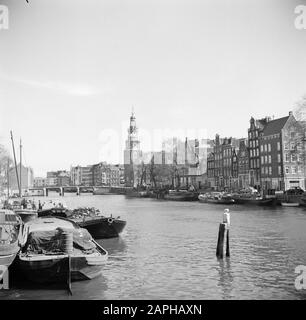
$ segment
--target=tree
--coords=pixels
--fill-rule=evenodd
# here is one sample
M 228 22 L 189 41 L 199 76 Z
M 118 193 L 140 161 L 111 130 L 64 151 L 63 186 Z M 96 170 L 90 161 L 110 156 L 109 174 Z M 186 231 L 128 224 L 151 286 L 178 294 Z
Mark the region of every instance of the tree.
M 9 164 L 9 168 L 11 168 L 13 164 L 13 162 L 8 152 L 4 147 L 3 145 L 0 145 L 0 187 L 5 187 L 3 186 L 7 184 L 7 174 L 8 166 Z
M 295 103 L 293 110 L 293 114 L 297 121 L 299 121 L 303 128 L 304 132 L 306 132 L 306 94 L 304 95 L 303 95 L 301 99 Z

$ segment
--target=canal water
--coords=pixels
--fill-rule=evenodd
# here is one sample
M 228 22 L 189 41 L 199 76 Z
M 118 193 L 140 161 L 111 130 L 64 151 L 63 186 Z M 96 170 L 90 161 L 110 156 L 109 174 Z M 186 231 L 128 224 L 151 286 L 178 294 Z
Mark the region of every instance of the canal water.
M 94 280 L 77 282 L 72 283 L 73 297 L 69 296 L 64 287 L 52 286 L 36 286 L 26 283 L 14 283 L 10 290 L 0 290 L 0 299 L 306 299 L 306 290 L 297 291 L 295 287 L 295 268 L 299 265 L 306 265 L 306 210 L 302 208 L 269 208 L 240 206 L 236 205 L 230 206 L 231 218 L 230 243 L 231 257 L 220 261 L 215 256 L 219 223 L 221 223 L 224 206 L 191 202 L 173 202 L 151 199 L 127 198 L 117 195 L 94 196 L 90 195 L 72 196 L 65 195 L 64 200 L 69 207 L 87 206 L 96 207 L 107 215 L 119 216 L 127 221 L 126 228 L 119 238 L 98 241 L 110 254 L 102 276 Z

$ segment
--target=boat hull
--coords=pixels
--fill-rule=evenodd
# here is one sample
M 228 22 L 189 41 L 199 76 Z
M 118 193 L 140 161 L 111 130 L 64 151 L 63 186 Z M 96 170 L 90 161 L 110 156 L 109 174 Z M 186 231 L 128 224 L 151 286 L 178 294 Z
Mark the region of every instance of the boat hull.
M 94 239 L 98 239 L 109 238 L 118 237 L 119 235 L 123 230 L 126 224 L 126 221 L 116 219 L 108 218 L 103 218 L 101 219 L 97 219 L 80 222 L 79 222 L 72 220 L 73 221 L 77 223 L 80 227 L 87 229 Z
M 52 208 L 50 209 L 42 210 L 38 212 L 38 216 L 41 217 L 47 216 L 62 217 L 66 218 L 71 221 L 77 224 L 79 227 L 87 229 L 91 235 L 94 239 L 98 239 L 111 238 L 118 237 L 123 230 L 126 224 L 126 221 L 112 218 L 103 217 L 99 219 L 95 218 L 89 219 L 91 218 L 86 218 L 86 220 L 80 219 L 75 219 L 67 217 L 67 210 L 63 208 Z
M 273 205 L 274 201 L 274 199 L 260 199 L 258 200 L 254 199 L 238 198 L 234 198 L 235 203 L 238 204 L 250 205 L 261 206 L 269 206 Z
M 68 257 L 58 258 L 52 258 L 45 260 L 32 261 L 25 259 L 19 257 L 17 266 L 19 270 L 20 269 L 27 279 L 33 282 L 43 283 L 60 282 L 67 280 L 69 267 L 68 266 L 69 262 Z M 71 280 L 74 281 L 85 280 L 89 280 L 97 277 L 101 275 L 103 266 L 105 262 L 105 258 L 101 259 L 93 264 L 90 263 L 90 259 L 86 257 L 71 257 L 70 269 L 71 271 Z
M 49 209 L 44 209 L 38 210 L 38 217 L 43 217 L 50 216 L 61 217 L 65 218 L 66 216 L 67 209 L 63 208 L 47 208 Z
M 129 198 L 129 197 L 132 198 L 147 198 L 151 197 L 151 194 L 148 192 L 140 192 L 136 191 L 134 192 L 130 192 L 126 193 L 126 197 Z
M 215 204 L 223 204 L 230 205 L 228 204 L 233 204 L 236 202 L 232 199 L 219 199 L 217 200 L 213 199 L 209 199 L 205 202 Z
M 6 255 L 0 255 L 0 266 L 3 265 L 7 267 L 8 267 L 12 264 L 15 259 L 18 252 L 17 252 L 15 253 L 14 253 Z
M 165 194 L 164 198 L 165 200 L 176 201 L 197 201 L 198 199 L 198 194 L 196 193 L 192 193 L 190 194 Z
M 281 202 L 281 205 L 284 207 L 299 207 L 300 205 L 300 203 L 293 203 L 287 202 L 289 203 L 285 202 Z

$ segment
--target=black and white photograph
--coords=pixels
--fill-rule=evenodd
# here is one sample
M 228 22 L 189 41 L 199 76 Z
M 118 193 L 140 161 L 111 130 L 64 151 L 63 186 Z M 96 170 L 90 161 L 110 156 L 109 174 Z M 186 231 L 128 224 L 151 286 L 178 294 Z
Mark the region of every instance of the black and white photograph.
M 123 315 L 133 318 L 142 313 L 162 316 L 191 314 L 204 318 L 203 300 L 306 300 L 306 0 L 0 0 L 0 300 L 89 300 L 115 301 L 98 312 L 110 318 Z M 146 309 L 114 303 L 120 301 L 164 301 Z M 167 299 L 181 303 L 167 304 Z

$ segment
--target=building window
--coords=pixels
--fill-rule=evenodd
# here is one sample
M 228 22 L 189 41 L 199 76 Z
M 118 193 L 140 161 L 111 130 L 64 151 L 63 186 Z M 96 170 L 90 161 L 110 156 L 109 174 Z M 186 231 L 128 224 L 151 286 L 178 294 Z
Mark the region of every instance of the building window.
M 263 152 L 263 145 L 260 146 L 260 151 Z
M 265 163 L 264 160 L 264 156 L 261 156 L 261 163 L 264 164 Z
M 293 150 L 295 149 L 295 144 L 294 143 L 290 143 L 290 149 Z
M 261 168 L 261 173 L 264 174 L 265 172 L 264 168 L 265 169 L 266 168 L 262 167 Z
M 294 166 L 292 166 L 291 171 L 292 169 L 292 174 L 296 174 L 296 167 Z
M 281 166 L 278 166 L 278 174 L 281 175 Z
M 269 173 L 268 167 L 265 167 L 265 174 L 268 175 Z
M 281 160 L 281 156 L 278 152 L 278 161 L 280 164 Z
M 291 162 L 296 162 L 297 160 L 297 155 L 295 154 L 291 154 Z
M 271 144 L 269 142 L 268 147 L 268 151 L 271 152 Z
M 280 151 L 280 142 L 277 142 L 277 150 Z
M 271 177 L 272 173 L 272 167 L 270 165 L 269 170 L 269 174 Z
M 288 174 L 289 174 L 290 171 L 289 166 L 286 166 L 285 169 L 285 173 Z
M 265 159 L 265 163 L 268 163 L 268 158 L 266 154 Z
M 284 145 L 284 149 L 287 150 L 289 150 L 289 143 L 285 143 Z
M 290 156 L 287 152 L 285 155 L 285 161 L 288 162 L 290 161 Z
M 298 173 L 302 173 L 302 167 L 300 166 L 298 166 Z
M 265 144 L 264 147 L 264 151 L 267 152 L 267 144 Z
M 269 163 L 273 162 L 271 160 L 271 155 L 268 156 L 269 162 Z

